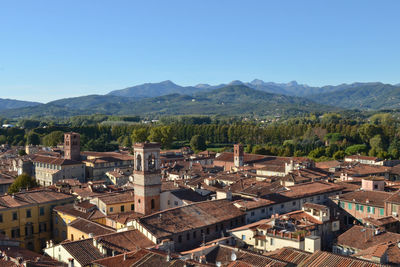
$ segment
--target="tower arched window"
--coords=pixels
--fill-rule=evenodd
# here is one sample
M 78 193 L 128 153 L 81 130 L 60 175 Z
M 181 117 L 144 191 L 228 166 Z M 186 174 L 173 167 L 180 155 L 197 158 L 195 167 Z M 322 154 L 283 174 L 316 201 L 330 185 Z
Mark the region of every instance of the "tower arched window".
M 148 169 L 149 171 L 154 170 L 156 166 L 155 161 L 155 157 L 152 153 L 150 156 L 149 154 L 148 161 Z
M 142 164 L 141 155 L 139 154 L 137 155 L 136 164 L 136 169 L 137 171 L 141 171 L 142 170 L 141 166 L 142 168 Z

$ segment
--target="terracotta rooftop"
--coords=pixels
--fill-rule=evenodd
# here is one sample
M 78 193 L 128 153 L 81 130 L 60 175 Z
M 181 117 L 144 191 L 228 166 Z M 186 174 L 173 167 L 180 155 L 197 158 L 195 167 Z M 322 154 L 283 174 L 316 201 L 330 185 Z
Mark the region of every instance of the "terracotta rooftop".
M 323 210 L 328 208 L 328 207 L 324 205 L 318 204 L 307 202 L 308 203 L 304 203 L 303 206 L 305 208 L 309 208 L 319 210 Z
M 353 191 L 355 192 L 351 192 L 344 194 L 340 195 L 338 199 L 342 201 L 352 202 L 356 203 L 363 204 L 380 207 L 384 207 L 385 200 L 391 197 L 392 193 L 385 192 L 381 191 Z
M 78 218 L 67 225 L 70 227 L 77 229 L 81 232 L 88 234 L 92 234 L 96 236 L 107 234 L 115 232 L 115 230 L 111 228 L 105 226 L 98 223 L 81 218 Z
M 252 154 L 244 153 L 244 163 L 251 163 L 262 160 L 263 159 L 267 157 L 268 156 L 262 155 Z M 214 162 L 217 161 L 234 162 L 234 153 L 232 152 L 223 152 L 215 158 Z
M 130 202 L 134 201 L 134 194 L 133 190 L 127 190 L 129 191 L 117 192 L 109 193 L 99 196 L 98 197 L 99 200 L 108 205 Z
M 207 201 L 195 203 L 180 207 L 173 208 L 140 218 L 139 223 L 158 238 L 170 236 L 171 234 L 178 233 L 197 228 L 204 227 L 228 220 L 244 216 L 244 213 L 234 206 L 233 203 L 227 200 L 215 200 L 213 201 Z
M 70 215 L 74 217 L 78 217 L 90 220 L 101 218 L 105 217 L 106 216 L 97 209 L 98 208 L 88 210 L 85 212 L 76 208 L 74 202 L 70 204 L 53 207 L 55 208 L 52 210 L 59 212 Z
M 383 232 L 376 235 L 374 229 L 355 225 L 351 228 L 342 234 L 337 238 L 337 243 L 338 245 L 350 247 L 359 250 L 363 250 L 375 245 L 380 244 L 386 242 L 397 242 L 400 238 L 400 234 L 389 232 Z
M 85 266 L 90 264 L 92 261 L 100 259 L 104 257 L 97 248 L 93 246 L 93 238 L 88 238 L 90 239 L 86 239 L 68 242 L 61 243 L 60 245 L 66 249 L 71 256 L 77 261 L 78 261 L 81 266 Z
M 37 155 L 32 158 L 33 163 L 34 162 L 36 162 L 50 164 L 58 165 L 62 166 L 67 165 L 73 165 L 82 164 L 82 162 L 57 157 L 45 156 Z
M 206 255 L 206 261 L 212 263 L 221 262 L 223 266 L 248 266 L 257 267 L 274 266 L 279 267 L 288 266 L 290 265 L 286 262 L 253 252 L 251 251 L 239 249 L 232 247 L 220 244 L 207 254 Z M 238 263 L 241 265 L 230 265 L 232 260 L 230 260 L 232 253 L 236 253 L 236 261 L 233 263 L 238 264 Z
M 54 191 L 47 189 L 36 189 L 31 191 L 20 192 L 13 195 L 6 195 L 0 196 L 0 209 L 8 208 L 19 207 L 27 205 L 31 205 L 33 203 L 46 203 L 61 200 L 65 200 L 67 201 L 75 198 L 71 195 L 66 194 L 59 192 Z
M 128 224 L 126 223 L 133 220 L 137 218 L 143 217 L 143 214 L 137 213 L 133 211 L 128 211 L 130 212 L 119 213 L 107 215 L 107 219 L 109 219 L 113 221 L 115 221 L 124 225 Z
M 310 257 L 298 265 L 298 267 L 328 267 L 326 266 L 333 267 L 378 267 L 389 266 L 385 265 L 362 260 L 352 257 L 344 256 L 328 252 L 322 251 L 318 251 L 313 253 Z
M 364 160 L 376 161 L 380 160 L 376 157 L 369 156 L 357 155 L 353 155 L 349 156 L 346 156 L 345 159 L 360 160 Z
M 286 247 L 279 249 L 269 252 L 264 253 L 263 255 L 265 255 L 275 259 L 291 263 L 296 265 L 300 264 L 309 258 L 312 254 L 303 250 L 299 250 L 294 248 L 289 247 Z
M 304 183 L 293 186 L 288 187 L 288 191 L 287 191 L 280 193 L 284 196 L 291 198 L 299 198 L 320 194 L 331 192 L 337 192 L 342 191 L 343 187 L 338 185 L 321 181 L 316 181 L 314 182 Z
M 94 237 L 94 239 L 101 243 L 103 247 L 106 247 L 117 251 L 121 253 L 140 250 L 142 248 L 148 248 L 154 246 L 154 243 L 150 240 L 138 230 L 128 230 L 130 231 L 125 231 L 107 234 Z
M 179 189 L 171 192 L 171 194 L 172 194 L 179 199 L 180 199 L 186 202 L 186 203 L 190 203 L 197 202 L 206 201 L 208 198 L 201 195 L 195 192 L 194 190 L 190 189 Z

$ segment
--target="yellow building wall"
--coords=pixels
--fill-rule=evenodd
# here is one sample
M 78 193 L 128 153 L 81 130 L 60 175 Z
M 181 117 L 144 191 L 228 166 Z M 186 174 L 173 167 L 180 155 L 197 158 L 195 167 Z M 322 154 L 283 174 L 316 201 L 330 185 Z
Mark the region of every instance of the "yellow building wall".
M 68 236 L 67 235 L 68 240 L 74 241 L 84 239 L 89 238 L 89 234 L 87 234 L 81 231 L 76 229 L 76 228 L 69 226 L 67 226 L 67 230 Z
M 67 224 L 77 219 L 77 217 L 57 211 L 58 212 L 54 212 L 53 216 L 54 230 L 54 242 L 58 243 L 68 238 L 67 234 L 68 230 L 67 228 Z
M 132 209 L 133 206 L 131 205 L 134 205 L 134 200 L 131 200 L 133 201 L 123 203 L 119 203 L 110 205 L 106 205 L 102 203 L 101 202 L 101 207 L 105 208 L 106 210 L 106 214 L 108 215 L 120 213 L 133 211 L 135 209 Z M 124 207 L 123 211 L 121 211 L 121 206 L 125 206 Z
M 72 201 L 60 200 L 62 201 L 39 204 L 33 204 L 28 206 L 6 209 L 0 212 L 2 219 L 0 223 L 0 231 L 12 239 L 15 239 L 21 241 L 21 247 L 27 248 L 37 252 L 41 252 L 41 250 L 45 245 L 47 240 L 51 240 L 53 235 L 52 232 L 52 208 L 55 206 L 67 203 L 71 203 Z M 25 227 L 28 223 L 33 226 L 32 234 L 28 235 Z M 12 229 L 19 229 L 19 237 L 12 237 Z M 45 229 L 39 232 L 39 226 L 41 223 L 45 224 Z M 13 219 L 13 212 L 17 212 L 17 220 Z M 43 207 L 44 211 L 43 215 L 40 215 L 40 208 Z M 27 218 L 27 210 L 30 210 L 31 216 Z

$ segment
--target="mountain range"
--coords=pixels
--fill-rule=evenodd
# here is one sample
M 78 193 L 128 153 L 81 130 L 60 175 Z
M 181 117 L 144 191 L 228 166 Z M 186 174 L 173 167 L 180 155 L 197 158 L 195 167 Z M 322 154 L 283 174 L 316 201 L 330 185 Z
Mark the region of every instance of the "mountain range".
M 30 107 L 31 106 L 41 105 L 41 103 L 35 102 L 25 101 L 10 99 L 4 99 L 0 98 L 0 111 L 3 110 L 11 109 L 16 108 Z
M 79 97 L 61 99 L 44 104 L 39 103 L 4 99 L 0 99 L 0 116 L 13 118 L 50 116 L 55 117 L 96 114 L 135 115 L 211 114 L 232 115 L 242 115 L 249 114 L 268 115 L 299 114 L 314 111 L 328 111 L 344 109 L 376 110 L 381 109 L 400 109 L 400 85 L 383 84 L 378 82 L 370 83 L 356 83 L 333 86 L 313 87 L 295 82 L 281 83 L 266 82 L 256 79 L 250 82 L 234 81 L 227 84 L 212 85 L 206 84 L 200 84 L 193 86 L 181 86 L 169 81 L 165 81 L 158 83 L 149 83 L 112 91 L 105 95 L 90 95 Z

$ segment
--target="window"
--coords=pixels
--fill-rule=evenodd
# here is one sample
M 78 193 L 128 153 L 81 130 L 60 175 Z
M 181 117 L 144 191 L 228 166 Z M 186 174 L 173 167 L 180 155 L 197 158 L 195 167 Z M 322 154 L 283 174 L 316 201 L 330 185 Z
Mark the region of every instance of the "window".
M 33 224 L 31 223 L 29 223 L 25 225 L 25 236 L 28 236 L 29 237 L 33 235 Z
M 209 234 L 210 232 L 209 228 L 206 229 L 206 234 Z
M 151 199 L 151 209 L 155 209 L 155 200 L 153 199 Z
M 40 216 L 43 216 L 45 214 L 45 210 L 44 207 L 40 207 L 40 211 L 39 212 Z
M 125 208 L 125 206 L 123 205 L 120 206 L 120 211 L 123 212 L 124 212 Z
M 26 211 L 26 216 L 27 218 L 31 218 L 31 210 L 29 209 L 27 210 Z
M 11 237 L 14 238 L 19 238 L 20 236 L 20 229 L 18 228 L 14 229 L 12 229 L 11 232 Z
M 148 160 L 148 170 L 151 171 L 155 169 L 156 165 L 155 156 L 153 155 L 149 155 Z
M 4 215 L 0 214 L 0 223 L 4 222 L 3 221 L 3 216 Z
M 362 205 L 360 205 L 360 211 L 363 212 L 364 210 L 364 206 Z
M 109 211 L 112 212 L 113 212 L 113 207 L 110 207 Z
M 317 199 L 318 200 L 320 200 L 320 196 L 318 194 Z
M 375 214 L 375 207 L 372 207 L 371 209 L 371 213 L 374 214 Z
M 378 189 L 378 185 L 376 183 L 374 186 L 374 189 Z
M 271 207 L 270 206 L 269 211 L 273 211 L 273 208 Z
M 190 240 L 190 233 L 187 233 L 187 235 L 186 239 L 189 240 Z
M 274 245 L 274 239 L 272 237 L 270 240 L 270 245 Z
M 367 206 L 367 212 L 370 213 L 371 213 L 371 207 L 369 206 Z
M 167 201 L 168 206 L 170 206 L 170 200 Z
M 284 207 L 284 204 L 281 204 L 281 209 L 285 208 Z
M 142 168 L 141 167 L 142 162 L 140 153 L 137 157 L 136 164 L 136 169 L 137 171 L 141 171 Z
M 265 213 L 265 208 L 263 208 L 262 210 L 261 208 L 261 213 Z
M 345 206 L 345 203 L 344 202 L 340 202 L 341 209 L 342 207 L 344 210 Z
M 177 206 L 178 206 L 178 201 L 174 201 L 174 205 Z
M 255 212 L 253 210 L 251 213 L 251 216 L 254 216 L 255 214 Z
M 380 215 L 383 216 L 384 216 L 384 210 L 385 209 L 381 208 L 379 210 Z
M 194 231 L 193 233 L 193 237 L 195 240 L 196 236 L 196 231 Z
M 243 241 L 246 240 L 246 236 L 244 235 L 242 235 L 242 239 Z
M 134 204 L 131 204 L 131 209 L 133 212 L 134 208 Z
M 178 242 L 181 243 L 182 243 L 182 236 L 180 234 L 178 237 Z
M 356 209 L 358 212 L 359 208 L 359 204 L 356 204 Z
M 352 210 L 352 203 L 348 203 L 348 209 L 351 210 Z
M 293 200 L 292 205 L 295 206 L 296 204 L 295 200 L 294 202 Z
M 17 212 L 13 212 L 12 216 L 13 220 L 17 220 L 18 219 Z
M 39 224 L 39 232 L 41 233 L 42 232 L 46 232 L 46 223 L 43 222 Z
M 314 199 L 312 196 L 310 199 L 311 203 Z

